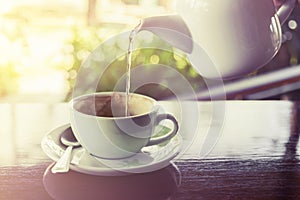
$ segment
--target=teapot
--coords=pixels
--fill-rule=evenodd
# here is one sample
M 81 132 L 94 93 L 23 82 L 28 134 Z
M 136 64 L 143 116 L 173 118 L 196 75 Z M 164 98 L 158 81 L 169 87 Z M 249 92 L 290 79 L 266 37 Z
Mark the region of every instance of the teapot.
M 256 70 L 270 61 L 277 54 L 282 42 L 282 33 L 281 26 L 286 20 L 295 6 L 297 0 L 286 0 L 277 11 L 272 0 L 177 0 L 176 5 L 177 14 L 161 16 L 148 17 L 141 20 L 138 31 L 150 31 L 171 44 L 187 53 L 187 56 L 193 66 L 199 74 L 208 79 L 230 79 L 240 77 Z

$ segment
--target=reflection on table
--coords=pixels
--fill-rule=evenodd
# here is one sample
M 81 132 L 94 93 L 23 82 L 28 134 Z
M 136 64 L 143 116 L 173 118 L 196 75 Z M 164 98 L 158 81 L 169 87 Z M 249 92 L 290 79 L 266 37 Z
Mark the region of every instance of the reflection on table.
M 3 140 L 0 140 L 0 199 L 49 199 L 67 197 L 74 199 L 90 195 L 94 198 L 117 197 L 131 198 L 135 189 L 140 198 L 169 199 L 183 200 L 188 199 L 300 199 L 300 172 L 298 143 L 299 135 L 299 111 L 297 102 L 279 101 L 230 101 L 228 102 L 196 102 L 196 109 L 188 103 L 182 104 L 175 102 L 161 102 L 165 109 L 173 113 L 179 120 L 181 124 L 181 133 L 185 138 L 193 137 L 192 143 L 187 145 L 182 154 L 173 161 L 180 171 L 181 176 L 173 165 L 155 172 L 124 177 L 109 177 L 93 176 L 71 171 L 66 174 L 50 174 L 49 169 L 54 163 L 41 150 L 40 143 L 44 135 L 51 130 L 69 122 L 68 106 L 64 104 L 0 104 L 0 133 Z M 188 108 L 193 108 L 199 114 L 197 118 L 181 114 L 181 112 L 190 113 Z M 213 144 L 212 148 L 206 148 L 205 142 Z M 114 187 L 122 189 L 111 193 Z M 216 108 L 222 108 L 224 112 L 216 111 Z M 206 149 L 207 155 L 201 154 Z M 104 191 L 99 189 L 105 187 Z M 215 130 L 219 130 L 218 135 Z
M 177 190 L 180 185 L 181 179 L 180 173 L 175 164 L 172 164 L 167 167 L 157 171 L 148 173 L 123 176 L 95 176 L 71 171 L 65 174 L 55 174 L 51 173 L 52 163 L 45 172 L 43 180 L 44 186 L 47 192 L 55 199 L 71 199 L 75 200 L 88 199 L 94 199 L 99 198 L 103 199 L 124 200 L 128 200 L 137 199 L 142 200 L 146 199 L 165 200 L 171 197 Z M 71 192 L 65 192 L 67 191 L 73 191 Z

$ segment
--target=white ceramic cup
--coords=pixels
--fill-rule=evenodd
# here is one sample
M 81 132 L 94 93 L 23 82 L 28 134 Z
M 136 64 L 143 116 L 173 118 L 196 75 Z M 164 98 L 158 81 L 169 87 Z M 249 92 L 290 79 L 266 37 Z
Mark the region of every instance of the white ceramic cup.
M 282 40 L 281 24 L 284 22 L 291 12 L 295 5 L 295 0 L 286 0 L 280 9 L 276 11 L 273 0 L 177 0 L 177 10 L 179 14 L 184 20 L 191 32 L 194 43 L 194 47 L 193 51 L 189 56 L 190 61 L 198 72 L 206 78 L 233 78 L 250 73 L 269 62 L 279 50 Z
M 117 159 L 129 157 L 139 152 L 142 148 L 146 146 L 159 144 L 168 140 L 175 136 L 178 130 L 178 123 L 174 116 L 170 114 L 161 114 L 158 112 L 157 103 L 154 99 L 143 95 L 135 94 L 130 94 L 129 99 L 129 107 L 128 109 L 131 114 L 130 116 L 125 116 L 125 102 L 126 97 L 125 93 L 113 92 L 102 92 L 77 97 L 70 101 L 70 117 L 71 127 L 76 138 L 85 149 L 92 155 L 100 158 L 113 159 Z M 156 134 L 154 130 L 164 120 L 170 120 L 174 126 L 169 132 L 157 137 L 152 137 Z

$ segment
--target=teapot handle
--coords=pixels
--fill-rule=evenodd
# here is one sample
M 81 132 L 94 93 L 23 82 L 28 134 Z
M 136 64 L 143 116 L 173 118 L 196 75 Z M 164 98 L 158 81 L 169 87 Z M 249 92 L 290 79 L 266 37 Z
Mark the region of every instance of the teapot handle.
M 285 1 L 278 10 L 277 13 L 278 16 L 280 21 L 281 25 L 285 22 L 293 10 L 296 4 L 296 0 L 285 0 Z

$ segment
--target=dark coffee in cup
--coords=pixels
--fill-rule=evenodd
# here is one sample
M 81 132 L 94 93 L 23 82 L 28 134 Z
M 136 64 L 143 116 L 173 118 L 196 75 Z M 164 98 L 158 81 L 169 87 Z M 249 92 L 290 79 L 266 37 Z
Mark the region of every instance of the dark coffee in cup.
M 126 115 L 126 98 L 125 94 L 120 93 L 116 93 L 112 95 L 102 96 L 93 95 L 95 96 L 85 96 L 76 100 L 74 103 L 74 108 L 78 111 L 87 115 L 89 115 L 101 117 L 125 117 Z M 149 111 L 141 109 L 136 109 L 132 108 L 135 103 L 137 102 L 136 97 L 130 97 L 129 100 L 129 116 L 132 116 L 142 114 Z

